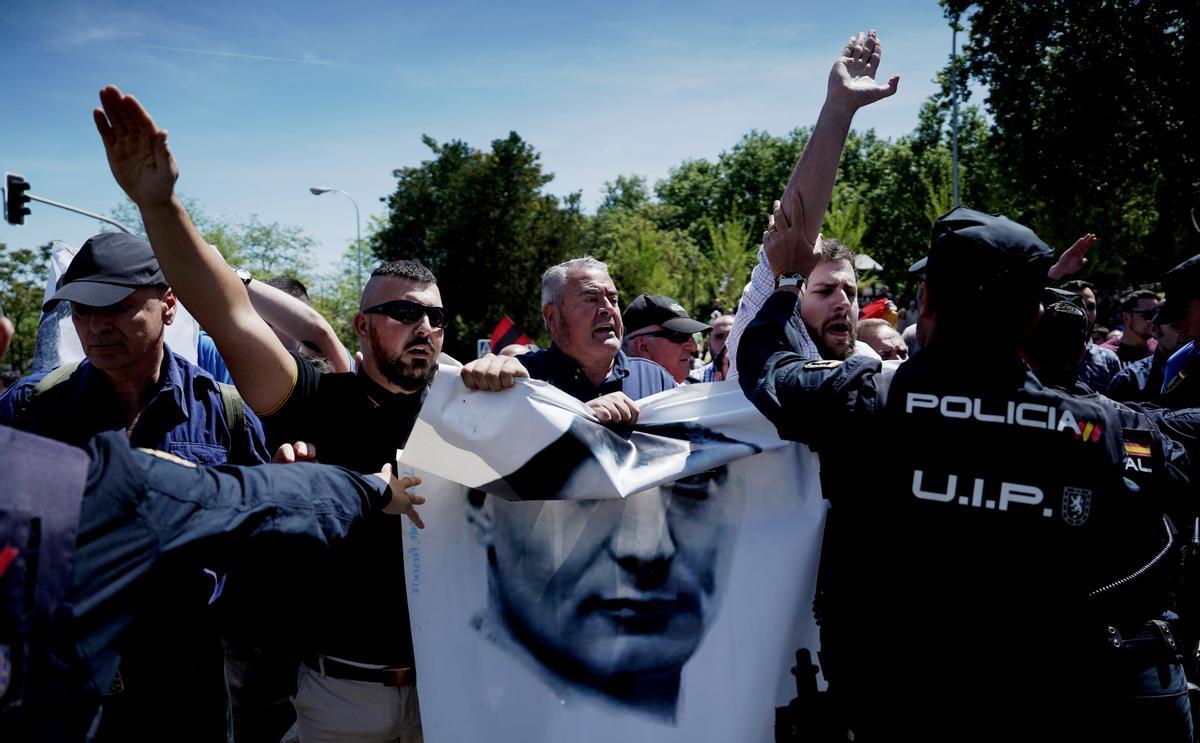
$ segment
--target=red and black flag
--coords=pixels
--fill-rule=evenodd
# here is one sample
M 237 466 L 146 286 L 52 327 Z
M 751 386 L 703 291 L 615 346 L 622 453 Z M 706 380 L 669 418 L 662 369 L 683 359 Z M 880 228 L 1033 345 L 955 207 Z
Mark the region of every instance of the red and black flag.
M 506 314 L 494 329 L 491 335 L 491 346 L 494 353 L 499 353 L 500 350 L 509 345 L 516 344 L 527 345 L 533 342 Z

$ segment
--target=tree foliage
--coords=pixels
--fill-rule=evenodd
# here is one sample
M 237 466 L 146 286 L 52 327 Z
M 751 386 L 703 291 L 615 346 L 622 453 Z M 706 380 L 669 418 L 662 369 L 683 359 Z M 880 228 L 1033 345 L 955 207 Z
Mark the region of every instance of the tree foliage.
M 447 352 L 459 358 L 474 358 L 474 339 L 489 337 L 492 328 L 506 313 L 529 334 L 541 333 L 540 276 L 545 267 L 582 253 L 585 226 L 577 192 L 562 199 L 542 191 L 554 176 L 543 172 L 538 153 L 515 133 L 492 142 L 490 151 L 480 151 L 459 140 L 441 144 L 427 136 L 422 139 L 434 156 L 417 166 L 396 169 L 397 190 L 384 200 L 388 207 L 387 223 L 371 239 L 371 249 L 380 260 L 418 259 L 436 274 L 444 302 L 452 315 L 446 343 Z
M 33 249 L 24 248 L 10 249 L 4 243 L 0 243 L 0 314 L 6 315 L 14 324 L 16 334 L 4 359 L 0 361 L 0 370 L 14 370 L 23 376 L 30 373 L 34 354 L 37 329 L 48 276 L 48 267 L 51 248 L 49 244 Z
M 984 3 L 942 0 L 947 16 L 970 24 L 960 66 L 948 81 L 962 88 L 972 78 L 987 88 L 986 107 L 992 119 L 987 156 L 997 192 L 1001 190 L 1010 216 L 1027 222 L 1051 244 L 1067 245 L 1087 230 L 1098 234 L 1094 278 L 1116 287 L 1154 280 L 1162 271 L 1196 251 L 1196 235 L 1191 222 L 1199 191 L 1197 131 L 1194 122 L 1195 78 L 1187 64 L 1195 15 L 1191 0 L 996 0 Z
M 210 244 L 217 248 L 230 266 L 245 268 L 260 279 L 285 274 L 310 284 L 314 281 L 312 252 L 316 241 L 302 228 L 277 222 L 263 223 L 255 213 L 243 221 L 235 222 L 210 215 L 198 201 L 183 195 L 180 199 L 201 235 Z M 113 211 L 114 218 L 141 236 L 147 237 L 136 205 L 127 199 Z M 102 223 L 102 230 L 111 231 L 111 226 Z

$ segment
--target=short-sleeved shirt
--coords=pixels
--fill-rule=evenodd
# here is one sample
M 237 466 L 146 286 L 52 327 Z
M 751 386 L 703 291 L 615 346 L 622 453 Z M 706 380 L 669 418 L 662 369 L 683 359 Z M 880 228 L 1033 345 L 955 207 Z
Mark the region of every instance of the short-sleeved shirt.
M 611 370 L 605 380 L 599 385 L 593 384 L 576 361 L 565 354 L 557 345 L 552 343 L 549 348 L 524 354 L 516 357 L 526 368 L 532 378 L 546 381 L 583 402 L 587 402 L 603 395 L 621 391 L 631 399 L 637 400 L 678 386 L 668 371 L 658 364 L 648 359 L 627 356 L 624 352 L 618 351 Z
M 355 525 L 353 536 L 335 548 L 327 569 L 308 583 L 308 595 L 300 598 L 311 627 L 305 641 L 311 651 L 351 661 L 402 667 L 414 665 L 404 576 L 402 538 L 406 518 L 377 512 Z M 424 398 L 424 392 L 409 394 L 392 393 L 371 380 L 365 373 L 321 373 L 293 352 L 297 370 L 297 383 L 279 409 L 263 418 L 271 445 L 302 440 L 316 446 L 318 462 L 343 466 L 362 473 L 377 473 L 386 462 L 395 465 L 397 450 L 405 446 Z

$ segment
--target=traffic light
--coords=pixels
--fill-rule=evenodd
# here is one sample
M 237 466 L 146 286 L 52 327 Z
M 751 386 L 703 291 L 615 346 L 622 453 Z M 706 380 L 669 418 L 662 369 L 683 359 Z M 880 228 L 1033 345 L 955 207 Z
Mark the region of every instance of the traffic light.
M 21 175 L 6 172 L 5 207 L 5 218 L 8 223 L 16 225 L 24 224 L 24 217 L 31 213 L 27 205 L 31 202 L 27 193 L 29 185 Z

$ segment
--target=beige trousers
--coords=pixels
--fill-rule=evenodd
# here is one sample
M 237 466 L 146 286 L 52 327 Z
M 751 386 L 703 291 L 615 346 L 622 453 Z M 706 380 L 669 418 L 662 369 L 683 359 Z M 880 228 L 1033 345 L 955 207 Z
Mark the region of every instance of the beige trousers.
M 301 743 L 423 743 L 416 685 L 397 687 L 376 683 L 332 678 L 301 664 L 298 676 L 297 691 L 294 701 Z

